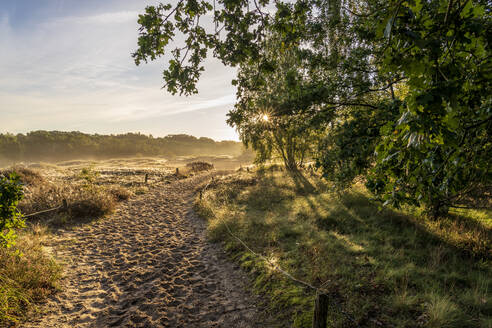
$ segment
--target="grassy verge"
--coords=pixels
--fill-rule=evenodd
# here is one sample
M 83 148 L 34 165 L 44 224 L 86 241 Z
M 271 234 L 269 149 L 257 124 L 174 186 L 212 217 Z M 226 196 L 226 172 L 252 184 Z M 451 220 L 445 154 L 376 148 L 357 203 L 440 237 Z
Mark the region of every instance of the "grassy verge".
M 55 262 L 43 249 L 43 243 L 47 233 L 45 229 L 39 226 L 34 226 L 21 234 L 14 249 L 0 249 L 0 326 L 5 327 L 13 326 L 18 322 L 23 319 L 28 311 L 32 310 L 35 304 L 43 300 L 57 289 L 57 282 L 61 275 L 61 268 Z
M 254 278 L 256 291 L 269 297 L 269 305 L 281 320 L 287 320 L 297 327 L 310 327 L 314 300 L 314 293 L 279 274 L 266 263 L 250 254 L 233 238 L 227 233 L 226 223 L 234 233 L 254 249 L 299 278 L 312 283 L 324 283 L 331 296 L 329 327 L 492 327 L 492 234 L 490 213 L 480 212 L 452 213 L 449 218 L 433 221 L 423 218 L 414 208 L 398 212 L 379 208 L 361 186 L 340 195 L 331 194 L 323 183 L 314 178 L 291 177 L 282 172 L 268 170 L 253 174 L 239 173 L 215 182 L 196 204 L 197 211 L 208 220 L 208 229 L 212 239 L 223 243 L 226 249 Z

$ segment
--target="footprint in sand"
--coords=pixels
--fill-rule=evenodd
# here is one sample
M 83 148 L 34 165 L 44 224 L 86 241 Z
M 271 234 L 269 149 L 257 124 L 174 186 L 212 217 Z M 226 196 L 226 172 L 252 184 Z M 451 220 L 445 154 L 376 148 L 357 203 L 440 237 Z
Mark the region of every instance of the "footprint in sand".
M 218 246 L 207 244 L 204 224 L 192 211 L 193 191 L 210 179 L 208 174 L 166 184 L 158 185 L 149 192 L 123 203 L 113 216 L 90 225 L 63 232 L 52 242 L 55 251 L 59 249 L 60 259 L 72 265 L 66 267 L 66 276 L 63 281 L 63 291 L 52 297 L 36 317 L 22 326 L 29 328 L 36 327 L 49 328 L 64 327 L 167 327 L 276 327 L 257 306 L 259 300 L 245 291 L 246 277 L 227 260 Z

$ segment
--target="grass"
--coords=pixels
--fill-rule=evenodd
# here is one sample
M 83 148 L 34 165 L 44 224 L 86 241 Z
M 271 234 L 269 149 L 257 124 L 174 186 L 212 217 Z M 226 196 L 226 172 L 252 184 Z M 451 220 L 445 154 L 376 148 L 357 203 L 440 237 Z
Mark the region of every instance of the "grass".
M 39 171 L 20 166 L 16 166 L 2 170 L 0 170 L 0 174 L 2 174 L 6 176 L 8 176 L 13 173 L 16 173 L 24 184 L 33 185 L 37 185 L 45 183 L 45 180 Z
M 35 304 L 41 301 L 57 290 L 57 282 L 61 275 L 61 268 L 43 249 L 43 242 L 47 235 L 46 230 L 39 226 L 33 226 L 30 230 L 23 232 L 20 236 L 14 249 L 0 249 L 0 326 L 11 326 L 23 319 L 29 311 L 35 308 Z
M 329 187 L 315 177 L 289 176 L 277 168 L 249 174 L 242 172 L 216 181 L 204 195 L 203 200 L 195 202 L 197 211 L 208 220 L 208 230 L 212 240 L 222 243 L 231 256 L 254 277 L 255 291 L 267 296 L 269 308 L 277 314 L 280 322 L 292 322 L 295 327 L 310 327 L 315 296 L 313 292 L 279 274 L 267 263 L 247 252 L 227 231 L 226 223 L 234 233 L 254 249 L 298 278 L 318 285 L 323 283 L 332 301 L 329 311 L 329 327 L 492 327 L 492 231 L 488 214 L 480 211 L 461 213 L 454 212 L 447 218 L 431 221 L 409 208 L 399 212 L 380 208 L 360 185 L 340 195 L 329 192 Z
M 71 181 L 61 180 L 54 180 L 46 178 L 38 171 L 27 168 L 13 168 L 19 174 L 24 187 L 24 199 L 19 203 L 19 208 L 23 214 L 27 215 L 41 211 L 58 207 L 62 205 L 64 200 L 67 202 L 68 207 L 63 210 L 39 214 L 29 218 L 28 221 L 42 222 L 51 226 L 61 226 L 71 223 L 77 223 L 102 217 L 114 211 L 117 202 L 126 200 L 131 196 L 131 192 L 127 189 L 121 186 L 111 186 L 113 187 L 100 186 L 96 184 L 98 176 L 92 169 L 83 169 L 80 174 L 74 177 Z

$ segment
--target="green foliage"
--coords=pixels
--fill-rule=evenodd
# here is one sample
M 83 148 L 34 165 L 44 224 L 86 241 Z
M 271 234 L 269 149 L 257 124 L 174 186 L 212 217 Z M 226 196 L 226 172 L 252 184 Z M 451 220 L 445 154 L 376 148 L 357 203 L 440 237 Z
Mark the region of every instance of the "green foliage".
M 489 45 L 492 25 L 484 2 L 476 1 L 455 2 L 446 1 L 422 2 L 418 1 L 394 5 L 393 17 L 388 19 L 388 49 L 385 54 L 383 66 L 386 71 L 396 71 L 405 76 L 408 93 L 402 98 L 401 117 L 383 131 L 384 137 L 377 148 L 378 164 L 369 185 L 372 190 L 382 195 L 386 203 L 398 206 L 404 202 L 425 204 L 435 217 L 447 212 L 449 207 L 463 206 L 468 207 L 487 206 L 491 196 L 492 184 L 491 158 L 492 148 L 491 134 L 492 128 L 490 52 Z
M 492 105 L 490 51 L 490 37 L 492 30 L 490 2 L 481 0 L 392 1 L 368 0 L 342 2 L 338 0 L 258 1 L 253 7 L 246 1 L 210 1 L 184 0 L 175 5 L 150 6 L 140 18 L 141 30 L 138 49 L 134 56 L 137 63 L 163 55 L 177 33 L 186 38 L 185 46 L 175 45 L 174 56 L 164 74 L 169 92 L 196 93 L 196 82 L 203 68 L 202 64 L 209 50 L 226 65 L 239 66 L 237 79 L 232 81 L 238 88 L 238 101 L 227 122 L 237 127 L 244 142 L 257 150 L 259 162 L 290 148 L 290 156 L 283 156 L 287 166 L 295 166 L 297 149 L 316 149 L 317 162 L 326 177 L 341 187 L 348 186 L 357 175 L 367 175 L 368 187 L 387 205 L 398 207 L 405 203 L 424 205 L 434 217 L 446 214 L 452 207 L 490 207 L 492 184 L 491 157 Z M 198 18 L 207 15 L 213 17 L 215 28 L 208 31 Z M 269 124 L 260 117 L 267 114 Z
M 0 176 L 0 248 L 8 248 L 15 244 L 15 240 L 17 237 L 16 230 L 24 227 L 24 223 L 22 216 L 17 208 L 19 202 L 23 196 L 23 190 L 18 175 L 11 173 L 8 177 Z
M 81 171 L 79 175 L 80 179 L 84 180 L 87 187 L 93 186 L 100 174 L 91 167 L 85 167 L 87 168 L 82 168 Z
M 251 146 L 257 153 L 256 162 L 262 163 L 273 158 L 280 158 L 284 163 L 287 169 L 294 171 L 306 161 L 308 156 L 312 156 L 318 135 L 311 120 L 311 116 L 305 113 L 310 105 L 309 101 L 302 102 L 297 100 L 297 94 L 303 91 L 306 83 L 300 73 L 301 63 L 293 50 L 284 49 L 281 58 L 278 57 L 278 49 L 282 47 L 282 43 L 278 37 L 272 34 L 260 52 L 264 60 L 275 67 L 265 68 L 264 64 L 253 62 L 241 64 L 236 82 L 237 86 L 237 102 L 234 109 L 228 113 L 228 123 L 236 128 L 240 135 L 241 139 L 247 146 Z M 289 104 L 293 99 L 296 104 Z
M 334 182 L 337 187 L 342 189 L 350 186 L 356 177 L 366 175 L 368 169 L 372 166 L 375 161 L 374 151 L 381 139 L 381 129 L 395 119 L 399 112 L 399 107 L 397 102 L 391 102 L 387 105 L 382 104 L 378 109 L 370 111 L 360 107 L 351 109 L 338 114 L 338 121 L 334 121 L 328 129 L 326 134 L 318 145 L 319 149 L 317 160 L 317 165 L 322 168 L 323 176 L 329 180 Z

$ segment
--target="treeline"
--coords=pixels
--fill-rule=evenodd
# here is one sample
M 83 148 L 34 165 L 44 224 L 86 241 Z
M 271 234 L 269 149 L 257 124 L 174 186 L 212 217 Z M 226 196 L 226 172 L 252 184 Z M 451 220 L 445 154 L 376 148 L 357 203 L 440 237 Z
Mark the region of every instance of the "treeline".
M 182 134 L 172 135 L 156 138 L 151 135 L 132 133 L 112 135 L 87 134 L 79 132 L 44 131 L 35 131 L 25 134 L 0 134 L 0 162 L 39 161 L 59 161 L 82 158 L 89 158 L 102 159 L 119 157 L 142 156 L 163 156 L 168 157 L 192 155 L 230 155 L 237 156 L 242 153 L 243 147 L 241 143 L 232 141 L 216 141 L 205 137 L 197 138 L 193 136 Z

